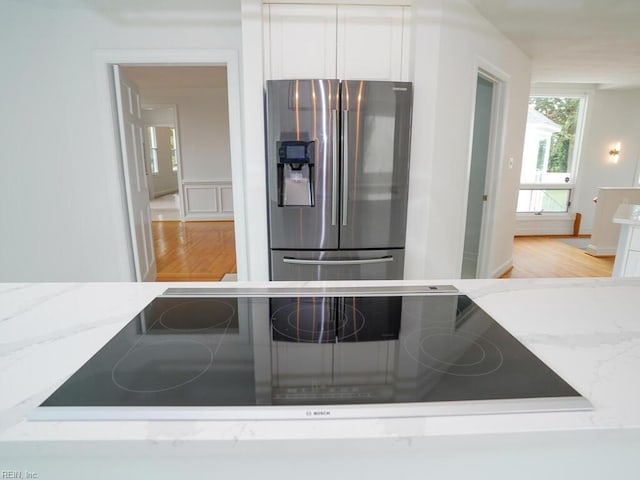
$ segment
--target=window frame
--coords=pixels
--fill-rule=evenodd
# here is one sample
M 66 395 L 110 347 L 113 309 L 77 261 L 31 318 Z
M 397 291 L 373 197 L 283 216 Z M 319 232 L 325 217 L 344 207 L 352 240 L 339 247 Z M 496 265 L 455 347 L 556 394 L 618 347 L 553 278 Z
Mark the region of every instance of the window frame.
M 568 159 L 568 174 L 570 181 L 563 183 L 556 182 L 534 183 L 529 182 L 525 183 L 520 182 L 518 188 L 518 196 L 522 190 L 569 190 L 567 209 L 563 212 L 528 211 L 522 212 L 516 211 L 517 216 L 525 217 L 545 215 L 550 216 L 565 216 L 572 213 L 574 207 L 573 200 L 576 196 L 576 186 L 578 182 L 582 152 L 584 133 L 590 96 L 589 92 L 561 88 L 547 89 L 543 88 L 541 89 L 532 89 L 529 95 L 528 100 L 535 97 L 548 98 L 575 98 L 579 100 L 579 105 L 577 114 L 573 153 L 570 159 Z M 550 148 L 550 141 L 547 147 Z
M 171 132 L 169 137 L 170 141 L 170 154 L 172 167 L 172 171 L 177 173 L 178 169 L 177 150 L 177 129 L 174 127 L 169 127 Z
M 149 144 L 149 153 L 150 171 L 152 175 L 159 175 L 158 147 L 157 146 L 157 137 L 156 133 L 155 126 L 146 126 L 146 131 Z

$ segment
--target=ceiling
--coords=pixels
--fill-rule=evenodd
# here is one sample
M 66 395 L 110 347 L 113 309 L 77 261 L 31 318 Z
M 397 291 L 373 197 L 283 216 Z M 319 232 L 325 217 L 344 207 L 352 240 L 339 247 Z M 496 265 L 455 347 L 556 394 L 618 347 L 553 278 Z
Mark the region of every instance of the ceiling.
M 532 59 L 532 83 L 552 82 L 594 84 L 604 88 L 640 88 L 640 0 L 468 0 L 476 9 Z M 183 71 L 174 67 L 160 75 L 145 68 L 136 73 L 144 77 L 137 80 L 148 88 L 170 86 L 202 87 L 225 81 L 225 74 L 222 70 L 205 72 Z M 239 0 L 225 0 L 229 5 Z M 197 3 L 205 0 L 192 0 Z
M 468 0 L 476 9 L 532 59 L 532 82 L 556 82 L 596 84 L 604 88 L 625 88 L 640 87 L 640 0 Z

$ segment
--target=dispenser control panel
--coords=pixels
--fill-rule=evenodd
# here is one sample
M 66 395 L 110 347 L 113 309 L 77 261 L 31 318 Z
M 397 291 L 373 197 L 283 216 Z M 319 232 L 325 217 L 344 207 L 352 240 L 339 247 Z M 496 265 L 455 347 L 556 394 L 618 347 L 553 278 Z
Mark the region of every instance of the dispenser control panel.
M 278 147 L 278 154 L 280 163 L 295 164 L 312 163 L 313 141 L 280 141 Z

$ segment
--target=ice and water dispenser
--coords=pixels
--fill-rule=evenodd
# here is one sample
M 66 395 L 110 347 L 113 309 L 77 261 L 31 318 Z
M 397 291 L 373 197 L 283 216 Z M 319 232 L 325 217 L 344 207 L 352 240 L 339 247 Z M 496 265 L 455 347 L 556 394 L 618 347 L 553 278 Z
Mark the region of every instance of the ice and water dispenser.
M 313 206 L 315 201 L 314 182 L 314 141 L 277 141 L 278 161 L 277 169 L 278 173 L 278 206 Z

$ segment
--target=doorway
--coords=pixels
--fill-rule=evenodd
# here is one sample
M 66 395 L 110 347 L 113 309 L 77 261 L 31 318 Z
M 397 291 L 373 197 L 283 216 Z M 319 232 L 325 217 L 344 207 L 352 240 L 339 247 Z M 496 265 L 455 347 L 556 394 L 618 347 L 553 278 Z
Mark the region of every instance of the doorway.
M 197 281 L 220 281 L 225 274 L 236 274 L 235 256 L 234 188 L 232 172 L 229 98 L 227 65 L 157 65 L 121 64 L 118 69 L 122 79 L 135 86 L 138 91 L 145 124 L 144 147 L 144 174 L 148 188 L 146 208 L 150 207 L 152 200 L 165 200 L 170 196 L 176 197 L 179 214 L 177 219 L 155 218 L 151 229 L 158 274 L 153 278 L 138 278 L 138 280 Z M 232 233 L 225 235 L 224 256 L 216 251 L 221 237 L 220 230 Z M 224 259 L 224 268 L 216 264 L 215 258 Z M 206 229 L 208 223 L 226 223 Z M 179 223 L 169 227 L 166 222 Z M 132 237 L 136 227 L 132 224 Z M 234 260 L 229 266 L 229 257 Z
M 145 154 L 151 174 L 149 186 L 151 215 L 152 221 L 179 221 L 183 219 L 180 173 L 181 169 L 180 154 L 178 142 L 179 134 L 176 105 L 148 104 L 142 104 L 142 115 L 145 131 Z
M 503 104 L 502 93 L 503 83 L 489 73 L 479 70 L 477 75 L 469 175 L 463 254 L 461 270 L 461 278 L 485 278 L 489 276 L 487 269 L 491 231 L 492 227 L 490 223 L 491 213 L 495 207 L 495 202 L 493 197 L 494 173 L 496 169 L 494 165 L 498 156 L 499 134 L 501 127 Z

